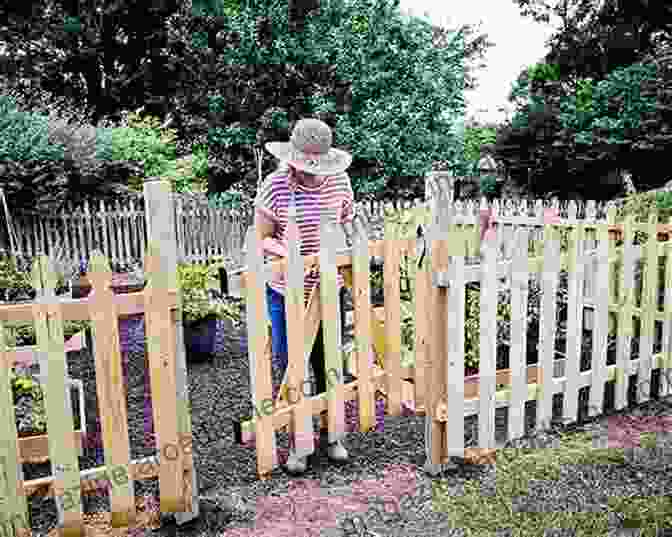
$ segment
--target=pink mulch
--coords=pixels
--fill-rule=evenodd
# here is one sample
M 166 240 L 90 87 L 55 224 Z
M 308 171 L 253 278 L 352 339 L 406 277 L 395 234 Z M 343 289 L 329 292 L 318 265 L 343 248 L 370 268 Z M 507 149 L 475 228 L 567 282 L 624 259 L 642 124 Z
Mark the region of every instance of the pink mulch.
M 223 537 L 318 537 L 325 528 L 338 528 L 337 514 L 348 512 L 357 515 L 370 509 L 371 498 L 377 497 L 385 501 L 388 512 L 398 512 L 401 499 L 417 490 L 415 473 L 417 469 L 411 465 L 396 465 L 388 467 L 384 470 L 385 478 L 381 480 L 371 479 L 354 482 L 350 486 L 351 493 L 346 495 L 327 495 L 325 489 L 317 480 L 301 479 L 291 482 L 288 493 L 281 496 L 265 496 L 257 500 L 255 524 L 253 528 L 233 528 L 223 533 Z

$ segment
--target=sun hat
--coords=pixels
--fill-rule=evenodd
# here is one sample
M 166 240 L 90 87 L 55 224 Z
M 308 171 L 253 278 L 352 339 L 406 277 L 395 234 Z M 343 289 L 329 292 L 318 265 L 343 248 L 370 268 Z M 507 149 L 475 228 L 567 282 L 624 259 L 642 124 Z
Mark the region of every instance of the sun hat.
M 310 174 L 319 175 L 336 175 L 346 170 L 352 162 L 352 156 L 345 151 L 332 147 L 333 136 L 330 127 L 321 120 L 310 118 L 298 121 L 293 129 L 289 142 L 269 142 L 265 144 L 266 150 L 281 161 L 285 161 L 292 167 Z

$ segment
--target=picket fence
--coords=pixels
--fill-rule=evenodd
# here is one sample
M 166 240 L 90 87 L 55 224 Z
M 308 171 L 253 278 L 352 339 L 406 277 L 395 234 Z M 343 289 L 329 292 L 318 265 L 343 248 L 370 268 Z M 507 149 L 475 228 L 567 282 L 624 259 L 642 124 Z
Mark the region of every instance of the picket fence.
M 68 205 L 58 214 L 20 213 L 9 217 L 15 243 L 10 238 L 2 247 L 7 252 L 31 259 L 41 253 L 51 256 L 59 250 L 68 259 L 76 261 L 90 259 L 93 251 L 99 249 L 111 262 L 113 267 L 141 264 L 147 245 L 147 233 L 143 197 L 121 201 L 99 201 L 96 207 L 88 202 L 76 206 Z M 228 269 L 244 265 L 244 240 L 246 231 L 253 221 L 252 209 L 217 207 L 209 202 L 205 195 L 173 194 L 179 260 L 190 263 L 208 263 L 215 256 L 222 256 Z M 455 202 L 458 213 L 477 217 L 479 209 L 484 204 L 494 207 L 497 217 L 511 218 L 515 217 L 522 221 L 535 218 L 538 206 L 548 206 L 549 202 L 538 200 L 532 202 L 513 200 L 488 202 L 468 200 Z M 418 200 L 372 200 L 358 203 L 358 208 L 366 212 L 373 227 L 369 230 L 373 234 L 388 212 L 414 207 Z M 435 174 L 428 177 L 428 183 L 443 180 L 447 174 Z M 597 204 L 596 210 L 604 212 L 606 204 Z M 579 218 L 585 211 L 581 203 L 578 207 Z M 566 205 L 560 205 L 561 212 L 566 210 Z
M 12 243 L 5 244 L 5 249 L 20 256 L 32 258 L 41 253 L 50 256 L 60 250 L 65 258 L 77 261 L 90 258 L 94 250 L 99 250 L 109 259 L 114 267 L 142 264 L 147 245 L 147 230 L 145 218 L 144 198 L 112 202 L 100 200 L 96 211 L 88 201 L 77 207 L 67 206 L 58 214 L 19 214 L 11 218 L 16 243 L 12 251 Z M 250 225 L 252 216 L 249 211 L 216 207 L 209 203 L 205 196 L 187 196 L 173 195 L 174 218 L 178 243 L 178 256 L 181 261 L 196 263 L 204 263 L 216 256 L 223 256 L 229 265 L 239 267 L 245 229 Z
M 16 536 L 30 534 L 27 496 L 33 494 L 43 494 L 55 497 L 58 515 L 58 528 L 72 535 L 83 535 L 85 531 L 81 495 L 97 494 L 100 486 L 110 485 L 111 513 L 102 516 L 115 528 L 133 527 L 138 521 L 133 481 L 158 478 L 162 512 L 173 512 L 180 524 L 198 516 L 198 486 L 191 452 L 192 432 L 188 400 L 186 365 L 176 276 L 177 256 L 174 236 L 164 234 L 173 224 L 169 208 L 171 184 L 167 181 L 148 179 L 144 186 L 150 240 L 146 258 L 147 286 L 140 292 L 115 295 L 111 287 L 112 273 L 108 259 L 98 251 L 93 253 L 88 277 L 94 288 L 87 298 L 75 300 L 55 296 L 57 275 L 47 257 L 39 254 L 33 265 L 33 284 L 37 292 L 35 302 L 0 305 L 0 381 L 4 386 L 0 403 L 0 438 L 4 447 L 0 461 L 3 533 Z M 118 319 L 144 313 L 151 387 L 158 455 L 131 461 L 127 411 L 127 395 L 123 380 Z M 90 320 L 93 328 L 87 344 L 95 356 L 96 382 L 105 465 L 81 471 L 78 457 L 85 439 L 85 430 L 74 430 L 67 359 L 63 330 L 63 321 Z M 43 365 L 47 434 L 18 439 L 10 376 L 11 369 L 25 357 L 21 347 L 7 347 L 5 325 L 14 322 L 35 323 L 38 353 L 32 353 Z M 21 463 L 38 458 L 50 461 L 51 476 L 25 481 Z
M 522 437 L 526 433 L 526 403 L 536 401 L 535 426 L 546 429 L 554 418 L 569 423 L 672 393 L 672 259 L 670 255 L 672 223 L 659 224 L 654 213 L 645 224 L 628 217 L 623 224 L 616 224 L 616 206 L 607 207 L 606 218 L 597 218 L 597 203 L 587 203 L 580 220 L 578 203 L 570 202 L 563 213 L 537 202 L 535 215 L 496 211 L 494 234 L 481 244 L 476 205 L 471 212 L 450 201 L 441 186 L 428 202 L 431 210 L 420 204 L 413 208 L 413 218 L 403 229 L 387 223 L 382 241 L 369 241 L 367 226 L 357 219 L 350 233 L 353 246 L 346 248 L 328 223 L 322 223 L 320 255 L 302 259 L 295 240 L 286 265 L 264 266 L 256 247 L 249 248 L 243 280 L 247 299 L 250 369 L 254 416 L 240 425 L 240 434 L 255 435 L 259 476 L 264 476 L 279 464 L 274 431 L 288 426 L 300 456 L 314 451 L 311 417 L 326 411 L 331 440 L 345 436 L 344 409 L 346 400 L 358 402 L 360 431 L 370 430 L 375 424 L 374 393 L 385 394 L 387 414 L 399 417 L 405 407 L 426 416 L 427 471 L 434 474 L 456 458 L 492 462 L 501 443 Z M 263 290 L 270 270 L 286 270 L 289 292 L 286 299 L 290 364 L 283 388 L 275 398 L 272 393 L 269 337 Z M 343 362 L 338 340 L 338 308 L 336 276 L 338 270 L 349 274 L 354 305 L 355 357 L 352 362 L 355 381 L 343 383 Z M 385 355 L 382 367 L 373 366 L 369 280 L 371 257 L 383 258 Z M 412 261 L 425 260 L 421 266 L 411 264 L 414 295 L 409 307 L 414 313 L 414 365 L 402 368 L 400 262 L 407 255 Z M 465 377 L 465 345 L 466 287 L 477 283 L 480 289 L 479 374 Z M 330 383 L 326 394 L 312 396 L 296 389 L 307 377 L 307 361 L 321 318 L 324 330 L 325 370 L 338 381 Z M 508 341 L 498 341 L 497 305 L 504 288 L 510 293 L 510 328 Z M 320 267 L 321 283 L 304 310 L 302 286 L 304 266 L 315 263 Z M 539 286 L 539 335 L 536 341 L 529 338 L 528 311 L 531 279 Z M 477 415 L 477 445 L 465 446 L 465 418 Z M 495 410 L 508 407 L 507 429 L 496 439 Z M 501 343 L 509 347 L 508 367 L 498 369 L 497 352 Z M 563 331 L 558 320 L 560 287 L 564 288 L 566 319 Z M 415 232 L 418 226 L 425 228 L 424 257 Z M 537 361 L 528 362 L 528 345 L 537 345 Z M 253 231 L 248 232 L 248 245 L 258 246 Z M 563 351 L 556 347 L 562 331 L 566 342 Z M 615 340 L 615 353 L 608 351 L 609 338 Z M 660 274 L 659 258 L 665 259 L 664 274 Z M 562 408 L 553 405 L 561 394 Z M 290 235 L 297 232 L 290 222 Z

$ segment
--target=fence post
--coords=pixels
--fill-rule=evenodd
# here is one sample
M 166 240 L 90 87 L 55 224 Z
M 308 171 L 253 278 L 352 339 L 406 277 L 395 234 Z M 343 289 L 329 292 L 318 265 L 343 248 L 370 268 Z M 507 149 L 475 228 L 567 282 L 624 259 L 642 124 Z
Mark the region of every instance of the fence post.
M 168 180 L 155 177 L 147 177 L 144 183 L 143 188 L 148 244 L 158 244 L 160 251 L 161 272 L 175 279 L 170 281 L 177 287 L 177 267 L 178 253 L 175 226 L 174 195 L 171 184 Z M 189 411 L 189 399 L 183 326 L 181 315 L 177 315 L 175 323 L 176 345 L 176 381 L 178 405 L 178 435 L 191 437 L 192 433 L 191 418 Z M 177 524 L 181 525 L 199 517 L 199 496 L 196 469 L 192 465 L 192 512 L 174 512 Z M 192 458 L 192 452 L 182 454 L 185 459 Z

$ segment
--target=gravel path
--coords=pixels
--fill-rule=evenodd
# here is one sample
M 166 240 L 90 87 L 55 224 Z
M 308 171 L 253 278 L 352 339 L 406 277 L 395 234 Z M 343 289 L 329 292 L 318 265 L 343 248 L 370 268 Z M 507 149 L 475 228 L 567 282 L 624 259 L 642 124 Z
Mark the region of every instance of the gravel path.
M 448 515 L 434 510 L 432 502 L 432 479 L 423 473 L 424 455 L 424 418 L 414 416 L 395 418 L 385 417 L 380 432 L 348 434 L 346 443 L 352 460 L 342 467 L 327 462 L 324 445 L 313 458 L 309 471 L 300 479 L 290 477 L 281 469 L 275 470 L 268 481 L 257 480 L 255 450 L 234 444 L 232 420 L 251 415 L 246 333 L 244 329 L 227 335 L 220 331 L 217 355 L 209 362 L 189 364 L 189 386 L 191 395 L 194 457 L 199 480 L 203 516 L 196 522 L 178 529 L 168 516 L 156 535 L 210 535 L 238 537 L 344 535 L 344 519 L 348 513 L 361 513 L 369 528 L 381 536 L 394 535 L 433 537 L 464 534 L 460 529 L 450 529 Z M 511 508 L 529 511 L 548 509 L 597 509 L 604 505 L 604 495 L 670 494 L 672 490 L 672 464 L 661 464 L 655 457 L 634 470 L 631 465 L 564 469 L 558 480 L 535 483 L 528 496 Z M 128 415 L 133 459 L 153 455 L 155 450 L 150 431 L 145 431 L 145 424 L 152 411 L 144 403 L 148 389 L 145 362 L 143 321 L 140 317 L 121 324 L 121 334 L 129 396 Z M 89 409 L 97 409 L 95 390 L 95 373 L 90 351 L 84 350 L 70 354 L 69 369 L 71 376 L 82 379 L 85 385 L 89 430 L 96 430 L 96 418 Z M 467 479 L 478 479 L 485 495 L 496 486 L 496 469 L 490 466 L 464 466 L 448 477 L 450 495 L 461 495 Z M 55 526 L 56 514 L 53 499 L 31 497 L 33 528 L 42 536 Z M 400 503 L 400 517 L 382 520 L 368 507 L 375 496 Z M 109 495 L 85 498 L 84 509 L 93 512 L 109 510 Z M 24 465 L 26 480 L 50 475 L 49 465 Z M 158 484 L 156 480 L 136 482 L 136 495 L 158 495 Z M 80 462 L 82 470 L 96 465 L 96 450 L 87 448 Z M 475 417 L 469 420 L 465 439 L 468 445 L 474 442 Z M 598 492 L 583 498 L 577 505 L 576 488 Z M 505 411 L 497 417 L 499 435 L 505 429 Z M 534 404 L 530 404 L 526 412 L 528 424 L 534 419 Z M 280 435 L 280 446 L 287 446 L 286 436 Z

